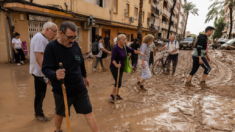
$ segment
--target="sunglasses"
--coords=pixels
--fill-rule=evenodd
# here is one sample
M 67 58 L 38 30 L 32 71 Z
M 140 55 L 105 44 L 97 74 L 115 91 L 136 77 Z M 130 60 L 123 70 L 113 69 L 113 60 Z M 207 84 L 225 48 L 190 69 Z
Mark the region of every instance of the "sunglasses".
M 78 38 L 77 36 L 68 36 L 63 32 L 64 35 L 70 40 L 74 40 Z

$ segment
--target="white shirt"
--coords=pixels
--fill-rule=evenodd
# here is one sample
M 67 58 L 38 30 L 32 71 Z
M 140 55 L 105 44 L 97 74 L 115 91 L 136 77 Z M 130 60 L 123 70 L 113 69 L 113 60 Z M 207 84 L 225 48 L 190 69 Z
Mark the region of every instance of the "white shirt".
M 36 60 L 35 53 L 35 52 L 39 52 L 44 53 L 44 51 L 46 47 L 47 44 L 49 43 L 47 38 L 42 35 L 42 33 L 38 32 L 39 33 L 35 34 L 31 40 L 30 47 L 30 74 L 34 74 L 36 76 L 40 77 L 44 77 L 44 75 L 41 70 L 41 69 Z
M 117 36 L 114 40 L 114 45 L 118 44 L 117 43 Z
M 179 49 L 179 44 L 177 40 L 175 45 L 175 41 L 174 40 L 172 44 L 170 40 L 170 43 L 168 43 L 170 44 L 166 43 L 165 47 L 168 48 L 168 52 L 170 52 L 176 49 Z M 178 54 L 179 52 L 179 50 L 176 51 L 170 54 Z M 168 46 L 169 44 L 169 48 Z
M 99 42 L 99 47 L 98 45 L 99 53 L 95 56 L 98 57 L 102 57 L 102 48 L 104 48 L 102 43 Z
M 12 41 L 13 44 L 14 42 L 14 48 L 17 49 L 22 49 L 22 44 L 21 46 L 22 43 L 19 37 L 18 39 L 14 38 L 13 38 Z

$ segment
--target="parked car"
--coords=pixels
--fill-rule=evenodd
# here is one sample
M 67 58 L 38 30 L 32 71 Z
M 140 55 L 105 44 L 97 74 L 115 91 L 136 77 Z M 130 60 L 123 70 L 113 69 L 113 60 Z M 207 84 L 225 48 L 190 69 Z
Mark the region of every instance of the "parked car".
M 234 50 L 235 48 L 235 39 L 232 39 L 226 42 L 226 43 L 221 45 L 221 49 Z
M 188 37 L 186 38 L 180 42 L 180 47 L 181 49 L 185 49 L 188 48 L 193 49 L 194 45 L 194 43 L 196 40 L 197 39 L 190 37 Z
M 217 49 L 221 47 L 221 45 L 222 45 L 229 41 L 229 39 L 226 39 L 222 38 L 218 40 L 217 39 L 217 43 L 213 43 L 212 46 L 213 49 Z

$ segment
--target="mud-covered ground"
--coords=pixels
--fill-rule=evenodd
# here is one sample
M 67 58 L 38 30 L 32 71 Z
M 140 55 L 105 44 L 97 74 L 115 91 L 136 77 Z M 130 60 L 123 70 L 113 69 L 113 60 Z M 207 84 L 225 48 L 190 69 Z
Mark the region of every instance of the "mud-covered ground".
M 105 72 L 97 72 L 87 76 L 90 80 L 89 94 L 95 115 L 101 132 L 220 132 L 224 131 L 229 132 L 235 132 L 235 59 L 235 51 L 224 51 L 218 50 L 210 51 L 211 62 L 210 63 L 212 69 L 207 79 L 207 84 L 211 87 L 207 89 L 203 89 L 198 85 L 203 71 L 201 67 L 191 82 L 197 86 L 188 88 L 184 85 L 192 66 L 192 61 L 191 50 L 181 50 L 179 56 L 179 60 L 175 76 L 162 74 L 155 76 L 146 81 L 145 87 L 149 90 L 145 92 L 138 89 L 136 83 L 142 74 L 140 66 L 134 74 L 124 74 L 123 81 L 123 86 L 120 91 L 121 94 L 124 99 L 117 102 L 116 108 L 108 100 L 112 88 L 114 83 L 112 76 L 109 70 Z M 47 94 L 45 99 L 43 108 L 46 116 L 50 117 L 52 120 L 48 122 L 39 122 L 34 119 L 33 105 L 34 97 L 34 90 L 33 77 L 28 74 L 29 69 L 29 65 L 19 66 L 11 64 L 0 64 L 0 71 L 1 75 L 0 79 L 1 83 L 0 94 L 0 132 L 51 132 L 55 129 L 53 120 L 54 114 L 54 99 L 51 91 L 51 87 L 48 87 Z M 70 119 L 72 131 L 85 132 L 91 131 L 83 115 L 76 115 L 74 109 L 71 107 L 71 115 Z M 67 132 L 65 119 L 62 126 L 64 132 Z M 156 59 L 161 55 L 158 52 Z

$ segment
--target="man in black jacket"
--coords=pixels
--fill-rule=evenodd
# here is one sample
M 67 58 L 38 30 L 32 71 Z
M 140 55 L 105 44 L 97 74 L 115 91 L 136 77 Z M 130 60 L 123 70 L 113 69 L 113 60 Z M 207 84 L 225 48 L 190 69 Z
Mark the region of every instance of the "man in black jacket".
M 94 132 L 98 132 L 97 124 L 94 116 L 92 112 L 92 108 L 88 94 L 86 86 L 89 87 L 89 82 L 87 78 L 84 60 L 81 50 L 78 44 L 75 40 L 77 37 L 77 29 L 74 23 L 68 21 L 64 21 L 60 26 L 60 38 L 56 40 L 50 42 L 45 49 L 43 62 L 42 69 L 43 74 L 48 77 L 51 82 L 53 88 L 52 90 L 54 94 L 54 98 L 56 107 L 55 124 L 56 128 L 55 132 L 61 132 L 61 127 L 62 121 L 65 116 L 65 110 L 62 89 L 60 80 L 63 79 L 66 87 L 67 99 L 69 109 L 72 104 L 74 106 L 76 113 L 84 114 L 88 124 Z M 62 62 L 64 69 L 59 69 L 59 63 Z
M 185 85 L 188 86 L 193 86 L 193 84 L 191 82 L 193 76 L 197 71 L 200 66 L 201 66 L 205 69 L 203 74 L 202 76 L 202 80 L 199 85 L 202 87 L 207 87 L 205 80 L 211 69 L 210 65 L 209 65 L 208 61 L 210 61 L 210 59 L 208 55 L 206 50 L 207 48 L 207 43 L 208 37 L 210 37 L 213 33 L 215 29 L 214 27 L 208 26 L 205 30 L 205 34 L 201 34 L 198 36 L 198 40 L 194 48 L 193 55 L 192 54 L 193 62 L 193 67 L 191 71 L 187 81 Z

